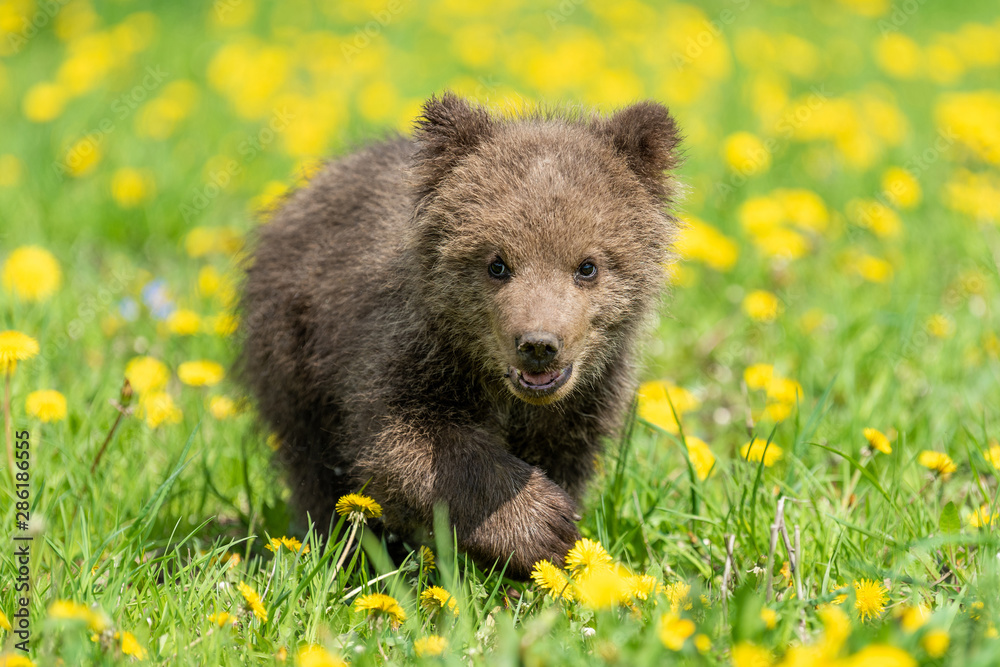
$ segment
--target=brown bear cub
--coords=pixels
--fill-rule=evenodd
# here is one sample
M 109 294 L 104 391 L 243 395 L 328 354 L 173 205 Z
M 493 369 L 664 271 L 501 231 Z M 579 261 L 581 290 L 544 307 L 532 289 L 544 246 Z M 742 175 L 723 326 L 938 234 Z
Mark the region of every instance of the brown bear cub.
M 561 563 L 577 538 L 578 506 L 605 438 L 616 435 L 634 392 L 637 338 L 659 303 L 676 222 L 664 209 L 671 202 L 678 133 L 666 107 L 644 101 L 607 116 L 541 111 L 503 117 L 447 93 L 426 103 L 412 138 L 396 137 L 331 163 L 262 227 L 249 263 L 242 303 L 242 373 L 265 421 L 280 439 L 279 456 L 289 475 L 295 505 L 324 530 L 339 496 L 362 488 L 383 506 L 385 528 L 405 537 L 431 527 L 435 505 L 445 504 L 460 547 L 484 567 L 507 564 L 507 574 L 525 579 L 539 559 Z

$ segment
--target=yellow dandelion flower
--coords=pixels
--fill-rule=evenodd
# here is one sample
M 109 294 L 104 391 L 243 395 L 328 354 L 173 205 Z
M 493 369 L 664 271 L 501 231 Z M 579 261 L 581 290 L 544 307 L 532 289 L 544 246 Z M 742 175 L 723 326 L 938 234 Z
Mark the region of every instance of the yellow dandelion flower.
M 273 552 L 277 552 L 282 546 L 295 553 L 309 553 L 310 549 L 308 544 L 304 546 L 299 540 L 293 537 L 283 537 L 279 538 L 271 538 L 265 548 Z
M 951 458 L 946 453 L 929 450 L 923 450 L 918 457 L 918 463 L 944 477 L 948 477 L 957 470 L 957 466 Z
M 967 520 L 970 526 L 976 528 L 992 525 L 993 522 L 1000 518 L 1000 514 L 990 512 L 989 504 L 983 504 L 978 510 L 968 516 Z
M 169 378 L 169 372 L 167 368 L 161 361 L 149 356 L 132 358 L 126 366 L 125 375 L 135 392 L 141 395 L 150 392 L 160 391 L 165 387 Z
M 347 667 L 347 663 L 329 652 L 324 647 L 317 645 L 306 645 L 298 650 L 296 657 L 296 664 L 300 667 Z
M 884 644 L 870 644 L 851 656 L 849 664 L 853 667 L 916 667 L 918 663 L 912 656 L 903 649 Z
M 695 625 L 691 620 L 679 618 L 675 613 L 668 613 L 661 617 L 657 629 L 657 633 L 664 646 L 673 651 L 680 651 L 686 641 L 695 631 Z
M 804 394 L 801 384 L 793 380 L 784 377 L 774 376 L 768 384 L 766 390 L 768 400 L 789 405 L 794 406 L 801 401 Z
M 459 613 L 459 608 L 455 599 L 447 590 L 439 586 L 431 586 L 423 591 L 420 596 L 420 605 L 428 612 L 435 612 L 446 608 L 451 610 L 456 617 Z
M 163 424 L 175 424 L 180 422 L 183 416 L 182 412 L 168 393 L 160 391 L 155 391 L 140 396 L 139 405 L 137 415 L 145 419 L 146 424 L 151 428 L 156 428 Z
M 57 600 L 48 607 L 47 614 L 49 618 L 60 620 L 84 621 L 90 630 L 96 633 L 101 633 L 110 626 L 110 621 L 103 611 L 97 608 L 92 608 L 82 604 L 66 600 Z
M 422 638 L 415 641 L 413 646 L 415 654 L 419 657 L 432 657 L 441 656 L 448 647 L 448 643 L 446 639 L 438 635 L 430 635 Z
M 6 616 L 2 610 L 0 610 L 0 628 L 1 628 L 9 632 L 12 630 L 12 627 L 7 616 Z
M 955 333 L 955 323 L 948 315 L 937 313 L 928 318 L 925 325 L 927 332 L 934 337 L 941 339 L 949 338 Z
M 733 667 L 768 667 L 772 664 L 770 651 L 745 640 L 733 646 L 731 653 L 731 660 Z
M 25 95 L 22 105 L 23 113 L 28 120 L 38 123 L 51 121 L 61 114 L 70 93 L 60 84 L 49 82 L 40 82 L 32 86 Z
M 268 622 L 268 614 L 262 602 L 260 595 L 246 583 L 241 581 L 236 587 L 245 600 L 254 615 L 264 623 Z
M 565 559 L 566 569 L 576 572 L 586 572 L 592 569 L 610 565 L 612 561 L 611 557 L 600 543 L 587 538 L 583 538 L 575 543 L 574 547 L 570 550 Z
M 221 628 L 228 626 L 236 626 L 238 619 L 236 616 L 227 612 L 220 612 L 218 613 L 210 614 L 206 617 L 209 622 L 214 624 Z
M 226 337 L 232 335 L 237 330 L 239 323 L 239 318 L 232 314 L 228 313 L 223 313 L 216 316 L 210 320 L 211 332 L 220 337 Z
M 761 322 L 770 322 L 775 320 L 779 316 L 783 309 L 782 305 L 777 296 L 770 292 L 763 290 L 753 290 L 744 298 L 742 306 L 744 311 L 751 319 Z
M 749 390 L 755 390 L 766 389 L 770 384 L 774 375 L 774 369 L 773 365 L 764 363 L 759 363 L 747 367 L 744 372 L 744 380 Z
M 860 277 L 869 282 L 878 283 L 885 283 L 889 281 L 893 278 L 894 270 L 892 264 L 887 260 L 874 256 L 865 254 L 853 258 L 853 269 Z
M 875 57 L 877 65 L 885 72 L 891 76 L 902 79 L 911 79 L 915 77 L 923 70 L 922 65 L 923 59 L 919 44 L 911 38 L 897 31 L 887 32 L 875 45 Z
M 984 455 L 986 459 L 996 470 L 1000 470 L 1000 444 L 993 440 L 990 444 L 989 450 Z
M 766 607 L 761 609 L 760 616 L 761 620 L 764 622 L 767 629 L 773 629 L 777 626 L 778 615 L 775 610 Z
M 711 649 L 711 640 L 706 634 L 696 634 L 693 641 L 696 648 L 700 653 L 708 653 Z
M 26 401 L 26 410 L 27 414 L 47 423 L 64 420 L 67 415 L 67 402 L 63 394 L 55 390 L 37 390 L 28 395 Z
M 15 654 L 0 654 L 0 667 L 34 667 L 34 663 L 26 656 Z
M 791 587 L 793 583 L 791 566 L 789 561 L 784 561 L 781 568 L 780 567 L 779 573 L 783 578 L 785 580 L 786 586 Z
M 872 199 L 855 199 L 848 202 L 846 209 L 848 216 L 855 224 L 868 229 L 880 238 L 896 238 L 902 235 L 903 229 L 903 222 L 895 211 L 879 201 Z
M 863 621 L 881 615 L 888 600 L 887 591 L 881 582 L 865 579 L 854 582 L 856 600 L 855 607 Z
M 114 638 L 120 641 L 121 650 L 123 654 L 131 656 L 141 660 L 146 658 L 147 654 L 146 650 L 140 645 L 138 641 L 132 633 L 127 632 L 115 633 Z
M 664 586 L 664 593 L 670 603 L 671 613 L 676 614 L 683 610 L 688 610 L 692 608 L 692 603 L 689 596 L 691 588 L 690 584 L 683 581 L 678 581 Z
M 190 257 L 197 258 L 216 253 L 232 255 L 239 251 L 243 245 L 243 238 L 235 227 L 221 227 L 217 228 L 197 227 L 189 232 L 185 238 L 185 249 Z
M 120 168 L 113 173 L 111 183 L 111 194 L 116 203 L 123 208 L 134 208 L 155 196 L 155 182 L 150 170 L 129 168 Z
M 169 315 L 166 321 L 167 330 L 174 335 L 188 336 L 197 334 L 201 329 L 201 317 L 195 312 L 188 309 L 177 309 Z
M 221 421 L 232 418 L 238 414 L 236 403 L 228 397 L 224 396 L 213 396 L 209 402 L 209 411 L 213 418 Z
M 564 572 L 548 560 L 542 560 L 535 563 L 531 576 L 532 581 L 538 586 L 546 591 L 552 597 L 573 600 L 574 596 L 569 580 Z
M 432 572 L 436 567 L 434 552 L 425 546 L 421 545 L 417 552 L 417 561 L 419 564 L 421 570 L 425 572 Z
M 89 137 L 85 137 L 68 147 L 64 163 L 67 173 L 75 178 L 85 176 L 93 172 L 102 159 L 103 155 L 100 144 Z
M 723 155 L 727 164 L 732 171 L 747 176 L 766 172 L 771 164 L 771 153 L 764 141 L 752 133 L 746 132 L 737 132 L 725 138 L 723 145 Z
M 676 250 L 683 259 L 699 261 L 717 271 L 726 272 L 733 268 L 738 258 L 739 248 L 735 242 L 707 223 L 691 216 L 682 216 L 683 225 L 676 243 Z
M 700 401 L 689 391 L 663 380 L 644 382 L 638 389 L 638 413 L 641 418 L 671 433 L 678 433 L 679 429 L 674 415 L 674 411 L 680 416 L 698 407 Z
M 783 449 L 773 443 L 768 444 L 767 442 L 755 439 L 743 446 L 740 450 L 740 454 L 741 458 L 749 462 L 758 463 L 762 461 L 765 467 L 770 467 L 783 458 Z
M 779 402 L 771 402 L 766 405 L 764 412 L 758 418 L 762 420 L 768 420 L 779 423 L 789 418 L 792 413 L 795 404 Z
M 882 174 L 882 186 L 884 191 L 897 207 L 907 209 L 915 207 L 921 201 L 921 189 L 919 183 L 910 171 L 899 167 L 891 167 Z
M 25 301 L 34 302 L 46 300 L 54 294 L 60 286 L 62 278 L 61 268 L 55 257 L 47 249 L 37 246 L 22 246 L 11 252 L 3 266 L 2 281 L 5 290 L 12 293 L 18 298 Z
M 654 576 L 646 574 L 642 575 L 631 575 L 626 577 L 627 594 L 629 599 L 645 601 L 659 593 L 665 592 L 665 588 Z
M 688 456 L 699 480 L 705 481 L 710 474 L 714 475 L 716 458 L 707 444 L 702 439 L 692 436 L 686 436 L 686 443 Z
M 37 341 L 24 333 L 12 330 L 0 331 L 0 373 L 12 374 L 16 369 L 18 361 L 29 359 L 37 355 L 40 349 Z
M 924 626 L 930 617 L 931 611 L 929 607 L 923 604 L 916 605 L 908 605 L 903 608 L 899 614 L 901 627 L 905 633 L 912 634 Z
M 185 384 L 196 387 L 203 386 L 213 386 L 219 383 L 223 378 L 225 374 L 223 367 L 219 364 L 215 362 L 206 360 L 197 360 L 182 363 L 178 368 L 177 373 L 180 380 Z
M 396 599 L 388 595 L 380 593 L 374 593 L 361 596 L 355 601 L 354 610 L 357 612 L 367 612 L 370 618 L 374 618 L 384 616 L 389 619 L 393 628 L 397 628 L 406 620 L 407 616 L 405 612 L 398 603 Z
M 342 496 L 338 501 L 334 509 L 342 516 L 347 516 L 350 521 L 355 522 L 364 521 L 369 518 L 377 518 L 381 516 L 382 512 L 381 506 L 375 501 L 367 496 L 352 493 Z
M 939 629 L 927 631 L 921 640 L 921 645 L 931 658 L 939 658 L 944 656 L 950 644 L 950 637 L 947 631 Z
M 975 601 L 970 604 L 969 610 L 969 615 L 971 619 L 975 620 L 979 620 L 981 617 L 981 613 L 986 605 L 981 601 Z
M 222 278 L 218 270 L 213 266 L 208 265 L 201 268 L 198 275 L 198 293 L 204 297 L 210 297 L 214 295 L 218 292 L 222 282 Z
M 880 431 L 874 428 L 868 427 L 863 430 L 864 436 L 872 448 L 885 454 L 892 454 L 892 449 L 888 437 Z
M 610 565 L 605 564 L 588 566 L 578 571 L 575 583 L 577 599 L 585 606 L 594 609 L 606 609 L 620 604 L 623 600 L 627 600 L 628 588 L 627 579 L 619 569 Z
M 848 616 L 839 606 L 831 605 L 823 605 L 818 609 L 817 614 L 823 625 L 823 632 L 817 646 L 823 656 L 832 657 L 838 654 L 851 632 L 851 625 Z

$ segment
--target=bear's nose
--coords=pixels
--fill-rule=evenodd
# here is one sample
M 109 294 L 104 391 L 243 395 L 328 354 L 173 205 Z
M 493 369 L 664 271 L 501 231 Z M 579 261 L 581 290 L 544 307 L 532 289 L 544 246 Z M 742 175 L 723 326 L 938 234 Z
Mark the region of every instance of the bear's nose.
M 516 339 L 518 359 L 530 370 L 541 370 L 555 358 L 559 350 L 559 339 L 553 334 L 546 332 L 531 332 Z

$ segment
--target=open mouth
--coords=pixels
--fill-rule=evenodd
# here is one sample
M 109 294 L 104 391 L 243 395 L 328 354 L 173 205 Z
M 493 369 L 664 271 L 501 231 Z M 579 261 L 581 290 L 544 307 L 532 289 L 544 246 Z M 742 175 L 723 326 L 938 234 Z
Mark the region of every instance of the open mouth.
M 536 373 L 522 371 L 513 367 L 509 369 L 508 376 L 517 389 L 532 396 L 540 397 L 550 395 L 555 392 L 566 383 L 572 372 L 572 363 L 561 370 L 552 370 Z

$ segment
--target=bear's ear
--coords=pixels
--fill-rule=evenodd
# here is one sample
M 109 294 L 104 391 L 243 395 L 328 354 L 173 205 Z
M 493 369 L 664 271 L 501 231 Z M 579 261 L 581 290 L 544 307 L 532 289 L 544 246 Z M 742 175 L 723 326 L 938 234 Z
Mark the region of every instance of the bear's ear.
M 423 106 L 423 114 L 417 121 L 414 135 L 418 146 L 414 166 L 421 198 L 435 189 L 442 179 L 450 173 L 461 159 L 472 152 L 493 133 L 494 125 L 489 113 L 481 107 L 474 107 L 451 92 L 445 92 L 439 97 L 431 97 Z
M 664 172 L 675 167 L 678 161 L 677 150 L 680 138 L 676 124 L 666 107 L 654 101 L 645 101 L 627 107 L 596 123 L 595 130 L 598 135 L 610 143 L 646 187 L 657 197 L 664 198 L 669 195 Z

